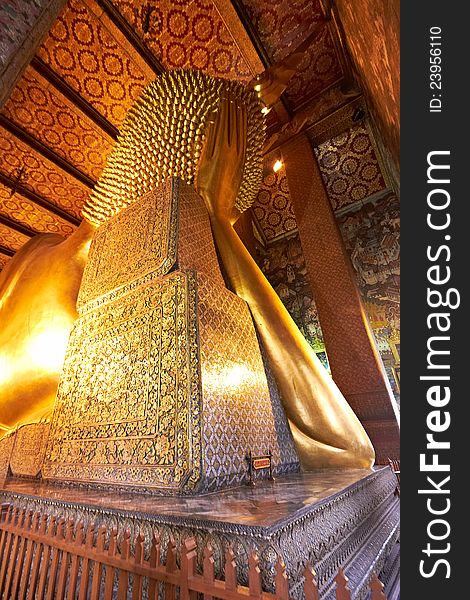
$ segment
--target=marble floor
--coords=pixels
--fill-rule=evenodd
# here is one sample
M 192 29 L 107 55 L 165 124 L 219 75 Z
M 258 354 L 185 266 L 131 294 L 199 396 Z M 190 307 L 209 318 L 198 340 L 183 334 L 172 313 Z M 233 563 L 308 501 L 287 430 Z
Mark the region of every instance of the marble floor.
M 201 496 L 181 497 L 168 497 L 109 490 L 96 490 L 80 488 L 71 484 L 58 486 L 38 481 L 13 479 L 7 480 L 0 492 L 0 500 L 3 492 L 13 493 L 98 507 L 157 515 L 217 521 L 263 527 L 270 527 L 288 517 L 292 517 L 304 509 L 327 499 L 373 473 L 367 470 L 349 470 L 335 471 L 331 470 L 289 475 L 278 479 L 274 482 L 264 481 L 258 483 L 255 487 L 245 486 Z

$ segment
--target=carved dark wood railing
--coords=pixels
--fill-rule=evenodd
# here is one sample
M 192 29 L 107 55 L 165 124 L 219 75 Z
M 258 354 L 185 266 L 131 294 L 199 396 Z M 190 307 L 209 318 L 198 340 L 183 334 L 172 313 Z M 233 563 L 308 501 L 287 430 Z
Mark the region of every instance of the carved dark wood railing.
M 197 547 L 194 538 L 187 538 L 180 548 L 181 564 L 177 565 L 177 548 L 173 539 L 167 545 L 165 565 L 161 560 L 161 546 L 158 536 L 153 536 L 147 561 L 144 556 L 144 537 L 137 534 L 131 553 L 130 533 L 125 533 L 118 549 L 117 530 L 113 529 L 108 536 L 105 526 L 95 531 L 94 524 L 85 529 L 81 522 L 75 526 L 73 521 L 21 510 L 5 503 L 1 508 L 0 527 L 0 597 L 4 600 L 14 599 L 23 600 L 109 600 L 113 598 L 139 600 L 158 600 L 160 594 L 167 600 L 175 600 L 178 588 L 180 600 L 196 600 L 199 593 L 207 600 L 218 598 L 229 600 L 289 600 L 289 589 L 285 566 L 280 558 L 276 564 L 275 593 L 263 592 L 258 558 L 254 552 L 250 557 L 248 568 L 248 587 L 238 584 L 235 556 L 230 546 L 225 557 L 225 580 L 215 579 L 213 550 L 209 545 L 205 547 L 202 574 L 198 574 L 196 568 Z M 306 600 L 319 600 L 319 593 L 312 568 L 308 564 L 305 570 L 304 594 Z M 344 573 L 340 570 L 336 578 L 336 600 L 352 600 Z M 370 584 L 371 592 L 370 600 L 386 600 L 381 583 L 375 575 Z

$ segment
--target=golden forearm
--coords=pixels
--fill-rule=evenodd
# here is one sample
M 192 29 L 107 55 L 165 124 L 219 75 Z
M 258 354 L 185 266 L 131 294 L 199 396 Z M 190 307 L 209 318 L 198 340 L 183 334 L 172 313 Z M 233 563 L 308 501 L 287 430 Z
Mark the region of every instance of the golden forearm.
M 63 364 L 69 332 L 77 316 L 76 301 L 91 239 L 96 227 L 84 221 L 67 240 L 56 234 L 40 234 L 32 239 L 20 249 L 0 276 L 0 422 L 12 428 L 20 424 L 32 422 L 47 415 L 52 408 Z
M 292 429 L 303 465 L 307 468 L 314 468 L 332 466 L 370 467 L 374 459 L 374 451 L 365 431 L 339 390 L 327 373 L 295 324 L 283 304 L 246 249 L 228 220 L 212 214 L 211 219 L 214 236 L 226 271 L 236 293 L 247 302 L 268 355 Z

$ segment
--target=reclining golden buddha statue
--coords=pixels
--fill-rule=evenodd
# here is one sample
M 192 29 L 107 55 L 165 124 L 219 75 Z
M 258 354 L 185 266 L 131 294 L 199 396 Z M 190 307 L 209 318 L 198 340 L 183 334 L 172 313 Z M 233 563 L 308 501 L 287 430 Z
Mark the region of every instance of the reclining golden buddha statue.
M 177 177 L 193 185 L 204 201 L 209 215 L 215 243 L 233 291 L 247 303 L 277 383 L 302 465 L 305 469 L 332 467 L 369 468 L 374 463 L 374 451 L 365 431 L 350 407 L 298 329 L 283 304 L 246 249 L 233 227 L 240 214 L 252 203 L 262 176 L 262 155 L 265 125 L 263 111 L 278 98 L 293 70 L 294 60 L 254 80 L 254 91 L 235 82 L 218 80 L 196 71 L 176 71 L 165 73 L 149 84 L 129 112 L 103 172 L 83 210 L 84 219 L 77 231 L 66 240 L 52 234 L 38 235 L 21 248 L 0 275 L 0 423 L 6 429 L 44 418 L 51 412 L 63 363 L 68 336 L 76 316 L 76 301 L 91 239 L 96 228 L 123 208 L 153 189 L 167 177 Z

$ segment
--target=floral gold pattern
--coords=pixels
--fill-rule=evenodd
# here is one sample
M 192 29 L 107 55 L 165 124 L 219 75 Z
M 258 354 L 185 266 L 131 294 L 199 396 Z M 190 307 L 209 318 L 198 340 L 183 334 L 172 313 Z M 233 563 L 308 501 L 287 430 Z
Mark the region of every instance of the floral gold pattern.
M 33 230 L 39 233 L 57 233 L 66 237 L 70 235 L 76 228 L 67 221 L 36 205 L 31 202 L 17 193 L 12 198 L 11 190 L 0 183 L 0 214 L 10 217 L 16 221 L 29 227 Z
M 100 129 L 82 114 L 53 88 L 36 72 L 29 66 L 2 111 L 9 119 L 23 128 L 37 139 L 41 140 L 50 148 L 77 168 L 94 180 L 98 179 L 104 166 L 106 158 L 112 147 L 112 143 Z
M 106 226 L 98 229 L 93 239 L 88 261 L 85 270 L 77 304 L 83 311 L 83 306 L 111 292 L 115 299 L 120 288 L 132 281 L 135 288 L 145 276 L 152 273 L 152 277 L 167 274 L 176 261 L 176 245 L 178 206 L 178 187 L 176 182 L 168 179 L 158 191 L 151 192 L 137 203 L 134 210 L 125 211 L 107 221 Z
M 291 202 L 290 193 L 287 178 L 283 167 L 276 173 L 273 172 L 272 165 L 276 159 L 272 155 L 265 158 L 265 175 L 253 205 L 253 212 L 256 220 L 262 231 L 267 242 L 271 242 L 288 233 L 292 233 L 297 229 L 297 225 Z
M 168 277 L 149 283 L 123 298 L 119 298 L 80 317 L 72 331 L 53 418 L 51 439 L 44 471 L 46 477 L 95 481 L 108 481 L 130 485 L 164 486 L 168 490 L 186 487 L 188 476 L 197 482 L 200 465 L 200 411 L 198 394 L 190 394 L 191 382 L 197 375 L 197 364 L 191 360 L 194 329 L 190 320 L 190 278 L 179 271 Z
M 46 159 L 41 157 L 33 151 L 25 144 L 4 129 L 0 128 L 0 170 L 6 175 L 10 177 L 19 169 L 24 168 L 27 179 L 23 185 L 65 210 L 77 218 L 81 219 L 80 211 L 89 194 L 89 190 L 75 179 L 61 170 Z
M 8 473 L 10 460 L 14 442 L 14 435 L 8 435 L 1 438 L 0 441 L 0 487 L 2 487 L 6 477 Z
M 2 270 L 6 265 L 10 259 L 10 257 L 1 253 L 0 254 L 0 270 Z
M 128 52 L 116 40 L 100 19 L 80 0 L 69 0 L 64 10 L 55 23 L 37 54 L 76 91 L 107 119 L 117 127 L 121 125 L 128 110 L 138 97 L 142 89 L 150 80 L 148 73 L 144 73 Z
M 5 246 L 9 249 L 15 251 L 19 250 L 19 248 L 27 242 L 30 238 L 7 227 L 0 223 L 0 238 Z
M 226 25 L 212 2 L 199 1 L 195 2 L 174 2 L 174 0 L 160 0 L 148 13 L 148 32 L 143 32 L 144 17 L 144 6 L 137 0 L 112 0 L 114 4 L 165 67 L 170 70 L 175 68 L 198 69 L 215 77 L 248 81 L 252 76 L 249 67 Z
M 19 428 L 15 433 L 15 441 L 10 460 L 10 469 L 14 475 L 35 477 L 40 473 L 44 459 L 49 431 L 50 426 L 49 423 L 32 423 Z
M 333 210 L 337 210 L 358 201 L 363 200 L 376 192 L 383 190 L 386 186 L 374 148 L 368 130 L 362 123 L 316 147 L 315 151 L 322 175 Z

